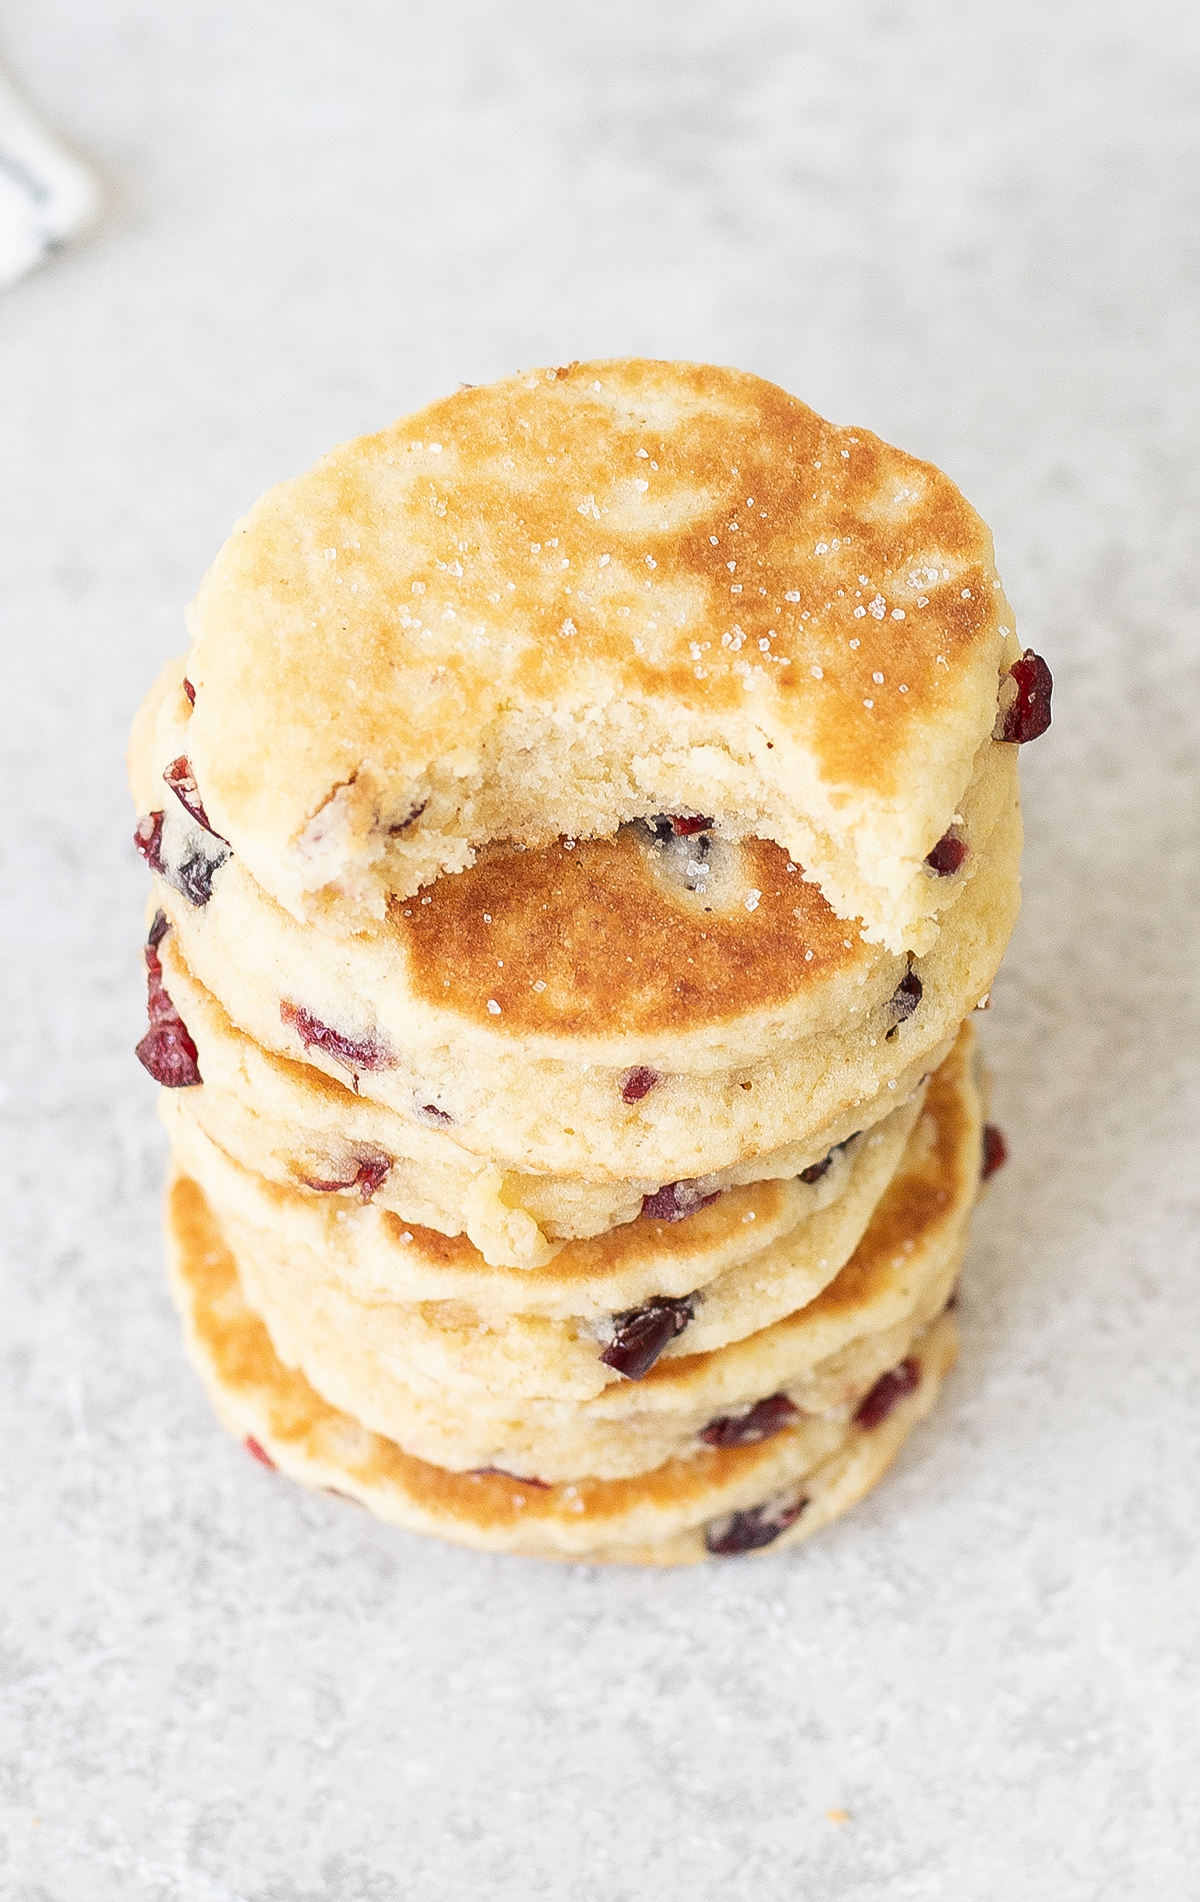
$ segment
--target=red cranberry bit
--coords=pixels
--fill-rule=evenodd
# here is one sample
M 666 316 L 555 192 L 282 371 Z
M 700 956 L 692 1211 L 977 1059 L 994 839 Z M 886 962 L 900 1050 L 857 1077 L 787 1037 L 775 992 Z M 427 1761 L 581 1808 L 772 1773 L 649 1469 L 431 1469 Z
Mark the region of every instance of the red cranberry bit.
M 283 999 L 280 1005 L 281 1022 L 295 1030 L 305 1051 L 315 1047 L 356 1075 L 359 1070 L 375 1071 L 389 1067 L 394 1060 L 385 1047 L 373 1038 L 355 1040 L 344 1036 L 323 1023 L 306 1010 Z
M 997 1125 L 985 1124 L 983 1132 L 983 1148 L 981 1168 L 981 1180 L 986 1181 L 1002 1167 L 1008 1159 L 1008 1147 L 1005 1137 Z
M 148 935 L 147 948 L 155 952 L 170 928 L 169 921 L 161 908 L 157 910 Z
M 425 799 L 412 808 L 405 818 L 398 823 L 389 825 L 387 829 L 389 836 L 394 837 L 400 836 L 422 815 L 429 801 Z
M 855 1133 L 834 1146 L 825 1158 L 801 1172 L 798 1179 L 808 1184 L 816 1183 L 825 1175 L 836 1157 L 856 1141 L 861 1132 Z
M 790 1505 L 780 1506 L 769 1503 L 743 1511 L 729 1514 L 712 1522 L 705 1530 L 705 1545 L 709 1553 L 715 1556 L 735 1556 L 765 1547 L 775 1541 L 799 1519 L 809 1502 L 807 1496 L 801 1496 Z
M 252 1436 L 246 1436 L 244 1443 L 247 1451 L 259 1462 L 271 1470 L 276 1470 L 276 1464 L 257 1439 Z
M 600 1355 L 600 1360 L 630 1380 L 639 1380 L 645 1376 L 672 1340 L 682 1333 L 694 1317 L 696 1295 L 680 1298 L 657 1298 L 638 1308 L 615 1314 L 613 1318 L 615 1333 L 613 1341 Z
M 1046 662 L 1031 649 L 1026 649 L 1021 659 L 1013 664 L 1009 677 L 1016 683 L 1016 696 L 1003 715 L 1003 724 L 999 737 L 1006 742 L 1022 744 L 1040 737 L 1051 725 L 1052 675 Z
M 627 1073 L 622 1083 L 621 1092 L 622 1101 L 627 1105 L 631 1105 L 641 1100 L 654 1089 L 661 1080 L 660 1074 L 652 1069 L 640 1066 L 632 1069 Z
M 173 873 L 168 869 L 167 875 L 170 881 L 194 907 L 202 908 L 211 900 L 214 875 L 227 861 L 229 855 L 226 851 L 212 859 L 200 850 L 188 856 Z
M 145 951 L 148 974 L 148 1004 L 149 1030 L 136 1047 L 135 1053 L 145 1069 L 163 1086 L 169 1088 L 191 1087 L 201 1083 L 197 1049 L 165 988 L 157 947 L 168 928 L 164 913 L 158 912 Z
M 369 1202 L 375 1193 L 387 1178 L 392 1164 L 392 1158 L 381 1155 L 360 1160 L 356 1174 L 355 1183 L 359 1190 L 363 1203 Z
M 893 1025 L 886 1035 L 889 1040 L 895 1036 L 901 1023 L 907 1020 L 917 1008 L 923 994 L 922 980 L 911 969 L 899 985 L 890 1002 L 894 1017 Z
M 454 1118 L 450 1113 L 432 1103 L 415 1105 L 415 1113 L 419 1119 L 432 1127 L 446 1127 L 453 1124 Z
M 645 823 L 660 843 L 665 843 L 672 838 L 688 837 L 711 830 L 715 822 L 711 817 L 670 815 L 661 814 L 647 819 Z
M 345 1179 L 332 1181 L 302 1178 L 307 1187 L 319 1192 L 329 1193 L 358 1187 L 363 1203 L 369 1202 L 390 1171 L 393 1159 L 383 1156 L 378 1156 L 359 1160 L 354 1175 Z
M 959 870 L 967 857 L 968 847 L 964 840 L 947 831 L 926 857 L 925 862 L 939 877 L 950 877 Z
M 207 818 L 190 762 L 186 756 L 179 756 L 164 772 L 163 777 L 191 817 L 207 831 L 227 844 L 221 835 L 217 833 Z
M 161 855 L 163 829 L 165 814 L 161 809 L 139 818 L 133 839 L 136 848 L 152 872 L 160 876 L 165 875 L 165 866 Z
M 196 698 L 196 692 L 194 687 L 190 680 L 185 676 L 182 683 L 184 693 L 188 700 L 190 705 L 194 707 Z
M 920 1361 L 910 1356 L 881 1376 L 859 1404 L 854 1416 L 855 1423 L 867 1430 L 877 1427 L 888 1417 L 898 1403 L 918 1387 L 921 1377 Z
M 774 1436 L 785 1429 L 799 1411 L 786 1394 L 776 1394 L 763 1399 L 741 1414 L 715 1417 L 700 1433 L 699 1438 L 710 1446 L 725 1448 L 757 1443 Z
M 719 1191 L 702 1194 L 693 1181 L 685 1180 L 664 1185 L 653 1193 L 643 1198 L 641 1213 L 653 1220 L 669 1223 L 680 1222 L 717 1199 Z

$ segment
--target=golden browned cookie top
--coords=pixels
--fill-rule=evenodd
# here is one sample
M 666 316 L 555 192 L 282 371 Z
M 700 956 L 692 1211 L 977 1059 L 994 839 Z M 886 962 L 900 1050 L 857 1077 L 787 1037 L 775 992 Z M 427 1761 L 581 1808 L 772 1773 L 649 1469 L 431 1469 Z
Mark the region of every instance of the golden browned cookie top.
M 688 1032 L 785 1004 L 854 972 L 861 984 L 873 975 L 882 955 L 835 914 L 779 846 L 760 840 L 710 846 L 704 836 L 661 844 L 642 825 L 631 825 L 610 839 L 563 842 L 524 852 L 505 843 L 486 847 L 468 872 L 437 881 L 423 897 L 392 904 L 388 923 L 403 944 L 414 994 L 485 1024 L 497 1018 L 510 1034 L 529 1032 L 593 1038 L 615 1027 L 626 1033 Z
M 944 475 L 860 429 L 834 427 L 782 390 L 749 374 L 707 366 L 625 359 L 542 370 L 460 393 L 327 455 L 312 471 L 269 492 L 234 531 L 200 589 L 187 668 L 186 753 L 208 816 L 261 883 L 292 911 L 343 928 L 469 861 L 483 842 L 610 835 L 623 820 L 660 813 L 712 816 L 726 835 L 773 838 L 817 879 L 834 909 L 900 950 L 933 931 L 937 881 L 922 861 L 949 826 L 995 718 L 999 678 L 1018 652 L 984 524 Z

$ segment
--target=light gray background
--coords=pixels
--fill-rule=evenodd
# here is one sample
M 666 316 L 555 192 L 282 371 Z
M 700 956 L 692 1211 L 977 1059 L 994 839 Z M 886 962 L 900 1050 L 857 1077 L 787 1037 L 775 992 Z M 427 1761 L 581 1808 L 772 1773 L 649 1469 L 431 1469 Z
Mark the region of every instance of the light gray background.
M 106 173 L 110 206 L 96 234 L 0 300 L 0 614 L 3 618 L 4 1202 L 2 1894 L 16 1902 L 418 1902 L 921 1898 L 1195 1898 L 1197 1878 L 1200 1446 L 1197 986 L 1200 510 L 1200 49 L 1192 0 L 497 1 L 279 0 L 0 0 L 0 43 L 36 98 Z M 262 1471 L 218 1430 L 183 1359 L 162 1281 L 156 1211 L 163 1145 L 132 1046 L 142 1029 L 141 903 L 120 754 L 136 699 L 183 636 L 181 609 L 230 525 L 262 488 L 341 440 L 454 387 L 532 364 L 624 352 L 716 358 L 775 377 L 833 418 L 863 423 L 944 465 L 990 519 L 1020 629 L 1056 669 L 1055 728 L 1026 758 L 1026 906 L 985 1031 L 1014 1158 L 979 1220 L 962 1313 L 966 1352 L 941 1408 L 875 1499 L 798 1554 L 657 1576 L 491 1559 L 410 1538 Z

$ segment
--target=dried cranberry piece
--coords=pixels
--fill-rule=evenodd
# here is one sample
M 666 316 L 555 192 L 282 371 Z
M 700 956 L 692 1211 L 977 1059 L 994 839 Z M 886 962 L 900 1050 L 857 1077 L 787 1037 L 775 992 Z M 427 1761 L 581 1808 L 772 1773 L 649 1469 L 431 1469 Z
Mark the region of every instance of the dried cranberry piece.
M 160 809 L 139 819 L 134 836 L 135 846 L 151 870 L 167 879 L 194 906 L 200 909 L 210 901 L 215 873 L 229 859 L 230 853 L 224 841 L 220 841 L 218 849 L 212 856 L 197 847 L 174 869 L 163 856 L 162 847 L 165 814 Z
M 658 1297 L 638 1308 L 613 1314 L 614 1339 L 600 1356 L 601 1361 L 629 1379 L 638 1380 L 645 1376 L 672 1340 L 682 1333 L 694 1317 L 696 1295 L 681 1298 Z
M 358 1160 L 354 1176 L 340 1180 L 321 1180 L 309 1178 L 302 1178 L 306 1185 L 316 1191 L 328 1193 L 358 1187 L 363 1203 L 369 1202 L 389 1174 L 392 1164 L 391 1158 L 381 1155 Z
M 685 1219 L 716 1200 L 720 1191 L 703 1194 L 693 1181 L 684 1180 L 667 1184 L 643 1198 L 641 1211 L 642 1215 L 661 1222 L 672 1223 Z
M 446 1127 L 453 1124 L 454 1119 L 451 1114 L 433 1103 L 415 1104 L 415 1113 L 418 1118 L 432 1127 Z
M 895 1036 L 901 1023 L 907 1020 L 917 1008 L 923 994 L 922 980 L 911 969 L 900 983 L 889 1004 L 894 1014 L 893 1025 L 886 1034 L 889 1040 Z
M 1040 737 L 1051 725 L 1052 675 L 1047 663 L 1031 649 L 1026 649 L 1022 657 L 1012 665 L 1009 676 L 1016 684 L 1016 696 L 1003 715 L 999 738 L 1009 743 L 1022 744 Z
M 899 1402 L 916 1389 L 921 1380 L 921 1364 L 915 1357 L 909 1357 L 881 1376 L 859 1404 L 854 1416 L 855 1423 L 869 1431 L 881 1424 Z
M 926 857 L 925 862 L 939 877 L 951 876 L 960 869 L 968 853 L 968 847 L 964 840 L 947 831 Z
M 246 1450 L 259 1462 L 271 1470 L 276 1470 L 276 1464 L 257 1439 L 252 1436 L 246 1436 L 244 1443 Z
M 759 1401 L 742 1414 L 716 1417 L 700 1432 L 699 1438 L 710 1446 L 725 1448 L 757 1443 L 778 1434 L 798 1413 L 798 1409 L 786 1394 L 775 1394 Z
M 423 813 L 428 803 L 427 799 L 413 807 L 402 821 L 388 826 L 387 830 L 389 836 L 394 837 L 402 835 Z
M 186 756 L 180 756 L 165 769 L 163 777 L 192 818 L 213 836 L 228 844 L 208 820 L 190 762 Z
M 203 908 L 211 900 L 214 875 L 227 861 L 228 852 L 211 858 L 201 851 L 196 851 L 187 857 L 173 872 L 168 870 L 167 875 L 170 881 L 194 907 Z
M 394 1060 L 384 1045 L 373 1038 L 355 1040 L 342 1035 L 323 1023 L 304 1008 L 283 1000 L 280 1005 L 281 1020 L 287 1026 L 295 1029 L 305 1051 L 315 1047 L 356 1075 L 359 1070 L 375 1071 L 389 1067 Z
M 660 1074 L 654 1070 L 643 1066 L 632 1068 L 625 1076 L 621 1088 L 622 1101 L 627 1105 L 631 1105 L 641 1100 L 655 1088 L 661 1080 Z
M 647 819 L 645 823 L 660 843 L 665 843 L 673 837 L 688 837 L 711 830 L 716 822 L 710 817 L 661 814 Z
M 820 1180 L 828 1171 L 837 1155 L 843 1151 L 854 1141 L 861 1132 L 855 1132 L 854 1134 L 833 1146 L 825 1158 L 799 1173 L 799 1180 L 808 1184 L 812 1184 Z
M 984 1126 L 983 1135 L 983 1148 L 981 1168 L 981 1180 L 986 1181 L 1004 1165 L 1008 1159 L 1008 1147 L 1005 1137 L 998 1126 L 990 1123 Z
M 188 700 L 190 705 L 194 707 L 196 698 L 196 692 L 194 687 L 190 680 L 185 676 L 182 683 L 184 693 Z
M 165 912 L 160 907 L 156 913 L 151 925 L 147 940 L 147 947 L 155 952 L 170 928 L 170 924 Z
M 135 847 L 153 873 L 165 876 L 165 866 L 162 857 L 162 838 L 165 813 L 159 809 L 139 818 L 133 837 Z
M 165 988 L 157 947 L 169 926 L 161 910 L 156 916 L 145 951 L 148 974 L 148 1013 L 150 1029 L 136 1047 L 135 1053 L 145 1069 L 163 1086 L 169 1088 L 191 1087 L 201 1083 L 197 1049 Z
M 768 1502 L 754 1508 L 729 1514 L 712 1522 L 705 1530 L 705 1547 L 713 1556 L 734 1556 L 766 1547 L 775 1541 L 799 1519 L 810 1501 L 803 1494 L 790 1504 L 782 1506 Z

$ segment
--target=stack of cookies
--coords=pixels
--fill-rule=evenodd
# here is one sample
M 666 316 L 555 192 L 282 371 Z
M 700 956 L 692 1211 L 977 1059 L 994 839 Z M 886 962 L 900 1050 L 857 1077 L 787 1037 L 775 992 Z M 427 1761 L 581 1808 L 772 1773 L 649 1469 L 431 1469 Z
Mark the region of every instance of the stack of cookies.
M 761 379 L 711 367 L 623 360 L 565 366 L 462 392 L 334 454 L 261 500 L 220 553 L 194 604 L 191 652 L 164 673 L 137 716 L 130 755 L 139 848 L 156 879 L 147 952 L 151 1025 L 138 1054 L 159 1082 L 175 1163 L 167 1210 L 173 1277 L 192 1349 L 219 1413 L 260 1459 L 406 1526 L 478 1546 L 555 1557 L 668 1564 L 800 1540 L 864 1494 L 929 1407 L 955 1352 L 953 1294 L 981 1176 L 997 1161 L 968 1015 L 985 1001 L 1018 909 L 1017 745 L 1049 724 L 1049 672 L 1017 643 L 982 523 L 942 474 L 860 430 L 838 429 Z

